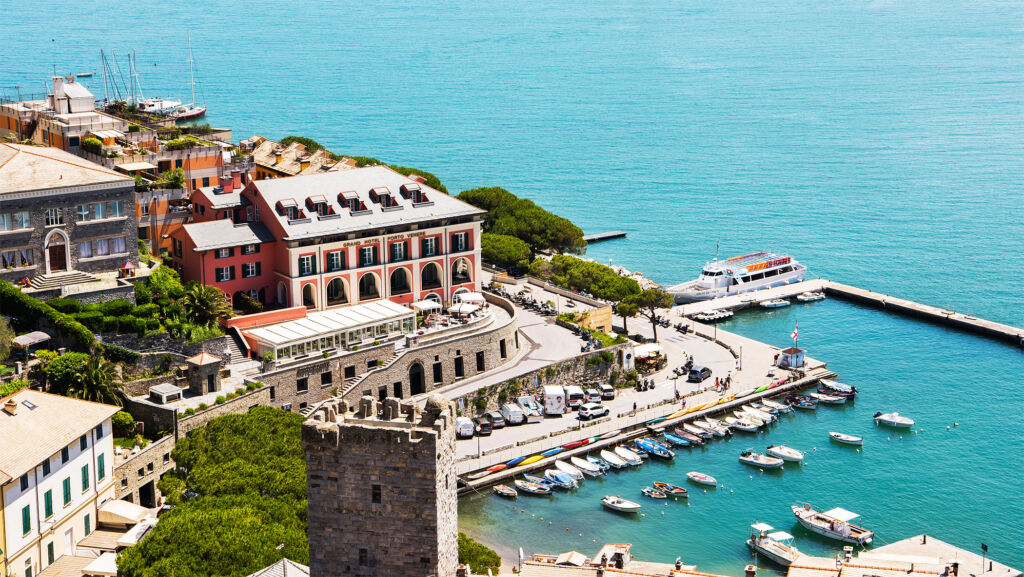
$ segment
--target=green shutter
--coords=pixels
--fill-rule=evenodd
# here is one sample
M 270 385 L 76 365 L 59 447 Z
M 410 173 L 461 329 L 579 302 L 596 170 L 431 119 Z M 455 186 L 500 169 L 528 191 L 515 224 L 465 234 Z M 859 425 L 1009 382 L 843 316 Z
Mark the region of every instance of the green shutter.
M 44 518 L 50 518 L 53 514 L 53 509 L 52 490 L 47 490 L 44 494 Z
M 22 510 L 22 514 L 23 534 L 28 534 L 31 530 L 31 515 L 30 506 L 25 506 Z
M 87 537 L 92 531 L 90 514 L 85 514 L 84 519 L 84 532 Z
M 88 465 L 84 465 L 81 471 L 82 475 L 82 490 L 83 492 L 89 489 L 90 484 L 89 475 L 89 469 Z
M 105 477 L 105 456 L 102 452 L 98 456 L 97 467 L 97 471 L 98 481 L 102 481 Z
M 71 500 L 71 485 L 70 476 L 64 479 L 62 484 L 63 488 L 63 505 L 66 506 L 70 504 Z
M 55 559 L 54 548 L 54 543 L 51 541 L 47 546 L 47 553 L 48 565 L 53 563 Z

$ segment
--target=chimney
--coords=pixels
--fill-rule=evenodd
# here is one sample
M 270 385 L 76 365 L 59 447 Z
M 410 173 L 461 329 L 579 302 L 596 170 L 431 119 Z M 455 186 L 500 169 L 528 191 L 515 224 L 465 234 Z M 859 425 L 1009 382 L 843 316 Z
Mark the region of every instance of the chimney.
M 17 407 L 17 403 L 13 399 L 9 399 L 3 406 L 3 410 L 7 413 L 13 416 L 16 414 Z
M 240 171 L 236 170 L 231 173 L 233 184 L 233 188 L 239 189 L 242 188 L 242 175 Z
M 757 569 L 756 565 L 749 564 L 745 566 L 745 577 L 756 577 Z
M 230 175 L 220 176 L 220 185 L 223 189 L 223 192 L 228 193 L 232 192 L 234 189 L 234 181 Z

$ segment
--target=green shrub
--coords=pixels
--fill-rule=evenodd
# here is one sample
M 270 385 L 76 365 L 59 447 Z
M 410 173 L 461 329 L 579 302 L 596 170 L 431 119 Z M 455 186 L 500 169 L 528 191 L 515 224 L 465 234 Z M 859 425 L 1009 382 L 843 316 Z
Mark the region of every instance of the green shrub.
M 116 332 L 118 327 L 118 321 L 117 317 L 109 316 L 103 316 L 101 326 L 102 328 L 102 332 Z
M 129 314 L 124 314 L 117 317 L 117 330 L 121 333 L 126 333 L 135 332 L 137 319 Z
M 219 405 L 225 403 L 226 401 L 226 397 L 222 395 L 218 395 L 215 400 L 215 404 Z
M 187 408 L 184 412 L 184 415 L 189 416 L 194 415 L 195 413 L 195 409 L 191 408 Z
M 123 299 L 118 299 L 116 300 L 109 301 L 102 303 L 101 308 L 105 315 L 118 317 L 126 315 L 130 315 L 134 307 L 131 302 Z
M 475 406 L 478 411 L 484 411 L 487 407 L 487 401 L 486 397 L 477 397 L 475 401 Z
M 258 382 L 255 381 L 246 383 L 245 388 L 247 391 L 251 391 L 255 390 L 261 386 L 262 386 L 262 384 Z
M 202 410 L 206 410 L 208 407 L 209 406 L 205 403 L 201 403 L 198 405 L 198 409 L 201 411 Z
M 135 419 L 131 414 L 125 411 L 119 411 L 112 416 L 112 423 L 113 427 L 121 431 L 127 431 L 133 429 L 135 424 Z
M 103 347 L 105 357 L 110 361 L 119 363 L 130 364 L 135 364 L 140 356 L 137 352 L 121 347 L 115 345 L 107 344 Z
M 227 400 L 231 400 L 238 397 L 239 395 L 236 393 L 228 393 L 225 398 Z
M 98 331 L 102 330 L 103 315 L 100 311 L 92 310 L 71 314 L 73 318 L 88 328 L 93 331 Z
M 145 319 L 145 326 L 147 330 L 158 330 L 160 327 L 160 323 L 159 319 L 154 318 Z
M 13 314 L 12 323 L 24 330 L 36 330 L 39 320 L 45 318 L 62 334 L 69 338 L 80 349 L 91 349 L 95 343 L 95 337 L 89 329 L 69 315 L 58 311 L 48 304 L 22 292 L 19 288 L 5 281 L 0 281 L 0 311 L 5 311 L 5 314 Z
M 174 302 L 170 298 L 162 297 L 158 299 L 157 298 L 156 302 L 161 308 L 165 308 L 171 305 Z
M 69 298 L 61 297 L 47 301 L 49 305 L 60 312 L 68 314 L 76 313 L 82 311 L 82 305 L 79 301 Z
M 463 533 L 459 531 L 458 538 L 458 563 L 469 564 L 472 574 L 479 575 L 487 574 L 489 572 L 496 574 L 498 573 L 501 565 L 501 558 L 495 551 L 468 537 Z
M 81 140 L 81 148 L 91 153 L 98 155 L 103 155 L 103 143 L 99 139 L 90 137 Z
M 128 132 L 131 133 L 141 132 L 141 128 L 139 125 L 135 124 L 130 124 L 128 128 Z
M 0 385 L 0 397 L 4 397 L 25 388 L 29 387 L 31 383 L 27 380 L 12 380 Z
M 152 302 L 153 298 L 152 292 L 148 285 L 144 283 L 135 283 L 135 298 L 137 304 L 142 305 L 150 304 Z
M 136 317 L 143 318 L 149 318 L 157 316 L 160 311 L 159 305 L 152 303 L 137 306 L 132 310 L 131 314 Z

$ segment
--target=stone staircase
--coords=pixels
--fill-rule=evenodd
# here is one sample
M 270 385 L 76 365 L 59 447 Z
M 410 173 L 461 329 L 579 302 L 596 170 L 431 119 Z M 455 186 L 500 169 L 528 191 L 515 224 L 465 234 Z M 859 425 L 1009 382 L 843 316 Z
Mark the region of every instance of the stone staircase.
M 90 274 L 79 271 L 71 271 L 44 275 L 34 276 L 30 281 L 32 288 L 39 290 L 47 290 L 58 289 L 62 286 L 69 285 L 93 282 L 99 281 L 100 279 Z
M 224 360 L 229 364 L 233 364 L 248 360 L 249 358 L 242 345 L 240 338 L 236 332 L 230 329 L 227 334 L 228 338 L 227 348 L 230 352 L 230 358 Z
M 364 380 L 371 374 L 378 371 L 386 370 L 396 363 L 409 349 L 396 351 L 381 365 L 360 375 L 346 383 L 343 390 L 340 392 L 339 396 L 343 397 L 347 395 L 359 385 Z

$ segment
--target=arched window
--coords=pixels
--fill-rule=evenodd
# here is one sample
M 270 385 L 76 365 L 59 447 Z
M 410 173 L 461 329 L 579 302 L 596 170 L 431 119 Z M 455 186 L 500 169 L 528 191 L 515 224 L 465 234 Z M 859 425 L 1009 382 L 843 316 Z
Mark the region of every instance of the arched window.
M 302 290 L 303 305 L 307 308 L 315 308 L 316 306 L 313 284 L 304 284 Z
M 452 285 L 464 284 L 467 283 L 472 282 L 472 276 L 470 263 L 467 259 L 461 258 L 454 262 L 451 272 L 452 281 Z
M 286 286 L 284 282 L 279 282 L 277 288 L 277 303 L 282 306 L 286 305 L 287 299 L 287 291 Z
M 340 278 L 335 278 L 330 281 L 327 286 L 327 305 L 330 306 L 348 303 L 347 292 L 343 280 Z
M 421 271 L 421 288 L 423 290 L 441 287 L 441 274 L 439 266 L 435 263 L 428 263 Z
M 411 285 L 409 281 L 409 274 L 407 270 L 403 268 L 397 268 L 390 274 L 390 294 L 395 295 L 409 293 L 411 290 Z
M 359 281 L 359 297 L 360 301 L 380 298 L 380 294 L 377 276 L 372 273 L 367 273 L 362 276 Z

